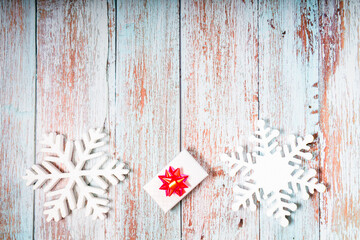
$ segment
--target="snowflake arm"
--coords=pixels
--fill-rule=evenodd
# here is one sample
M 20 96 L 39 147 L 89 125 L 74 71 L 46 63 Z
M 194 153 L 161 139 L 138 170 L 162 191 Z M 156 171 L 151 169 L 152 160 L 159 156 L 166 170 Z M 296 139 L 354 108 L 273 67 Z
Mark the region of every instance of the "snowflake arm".
M 234 186 L 235 200 L 232 206 L 233 211 L 239 210 L 241 206 L 245 208 L 249 207 L 251 211 L 255 211 L 257 207 L 256 208 L 256 203 L 259 198 L 260 200 L 260 194 L 259 189 L 256 185 L 256 184 L 250 182 L 246 182 L 242 185 L 236 185 Z
M 306 201 L 309 197 L 309 193 L 312 194 L 314 193 L 314 189 L 321 193 L 325 191 L 326 189 L 325 185 L 321 183 L 318 183 L 318 179 L 316 177 L 315 179 L 316 171 L 317 170 L 311 169 L 306 172 L 302 169 L 298 169 L 292 176 L 290 184 L 291 184 L 292 189 L 295 194 L 300 190 L 301 194 L 301 197 Z
M 107 207 L 109 201 L 106 199 L 98 197 L 98 195 L 103 195 L 105 191 L 109 187 L 106 181 L 103 180 L 102 177 L 109 181 L 112 185 L 116 185 L 120 180 L 124 180 L 124 174 L 128 173 L 128 169 L 123 169 L 124 165 L 120 164 L 118 168 L 112 169 L 118 161 L 114 160 L 109 165 L 104 168 L 100 169 L 108 159 L 104 154 L 104 152 L 93 152 L 106 144 L 104 137 L 107 135 L 101 131 L 103 130 L 99 128 L 97 129 L 90 129 L 88 133 L 83 135 L 83 140 L 74 142 L 79 158 L 76 168 L 78 170 L 82 169 L 85 163 L 86 162 L 92 159 L 101 157 L 99 161 L 89 170 L 81 171 L 81 175 L 82 175 L 89 180 L 92 179 L 101 187 L 88 186 L 82 178 L 77 178 L 76 183 L 82 191 L 80 191 L 77 206 L 78 209 L 85 207 L 85 201 L 87 202 L 86 207 L 86 216 L 92 214 L 94 220 L 95 218 L 105 219 L 105 214 L 109 211 L 109 207 Z
M 105 156 L 101 158 L 102 159 L 91 168 L 91 170 L 86 171 L 82 171 L 87 174 L 85 176 L 92 179 L 103 189 L 107 189 L 109 184 L 100 177 L 104 178 L 113 185 L 117 185 L 119 181 L 123 181 L 125 179 L 125 175 L 129 174 L 129 170 L 124 168 L 125 164 L 123 163 L 118 164 L 118 161 L 116 160 L 111 161 L 107 166 L 104 166 L 108 159 L 109 158 Z
M 312 159 L 313 155 L 309 152 L 310 148 L 307 144 L 311 143 L 314 139 L 312 135 L 306 135 L 304 139 L 300 137 L 296 138 L 293 134 L 289 136 L 290 144 L 291 149 L 286 145 L 283 146 L 283 149 L 285 157 L 289 162 L 293 162 L 295 164 L 301 164 L 301 158 L 308 160 Z
M 46 185 L 44 189 L 45 193 L 51 190 L 60 180 L 67 177 L 68 175 L 67 173 L 63 173 L 60 171 L 52 163 L 48 162 L 44 162 L 41 164 L 37 165 L 33 165 L 31 170 L 26 170 L 26 175 L 22 177 L 27 181 L 27 186 L 34 184 L 33 188 L 34 190 L 40 188 L 41 186 Z
M 105 218 L 105 214 L 109 211 L 109 207 L 107 207 L 109 200 L 107 199 L 101 198 L 97 196 L 105 194 L 105 190 L 97 187 L 88 186 L 82 178 L 78 178 L 76 181 L 78 186 L 82 189 L 79 194 L 77 206 L 78 209 L 85 207 L 86 207 L 86 216 L 92 215 L 93 219 L 100 218 L 98 219 L 103 219 Z M 85 201 L 87 201 L 86 205 L 85 206 Z
M 98 197 L 98 195 L 103 195 L 108 187 L 108 183 L 102 179 L 102 177 L 106 179 L 110 184 L 115 185 L 120 181 L 122 181 L 125 179 L 125 175 L 129 173 L 129 169 L 124 169 L 125 163 L 116 164 L 119 162 L 115 160 L 111 161 L 105 168 L 101 168 L 108 159 L 107 157 L 103 157 L 100 161 L 89 170 L 87 171 L 83 171 L 84 176 L 87 178 L 92 178 L 96 184 L 97 184 L 101 187 L 87 186 L 81 177 L 77 181 L 77 185 L 84 190 L 80 192 L 77 205 L 78 209 L 85 207 L 85 201 L 87 201 L 86 208 L 86 215 L 92 215 L 94 219 L 98 218 L 103 219 L 105 218 L 105 214 L 109 211 L 109 207 L 107 207 L 109 201 L 106 199 Z
M 254 148 L 254 152 L 253 155 L 254 157 L 270 155 L 276 148 L 276 151 L 280 151 L 280 149 L 276 147 L 278 146 L 278 142 L 272 140 L 274 140 L 279 135 L 279 131 L 277 130 L 272 130 L 269 128 L 265 128 L 265 121 L 261 120 L 260 119 L 257 123 L 257 128 L 259 129 L 255 131 L 255 135 L 250 136 L 250 140 L 254 142 L 260 144 Z M 255 152 L 260 152 L 260 156 L 258 153 Z
M 226 154 L 221 154 L 220 158 L 223 162 L 228 163 L 230 169 L 229 174 L 232 177 L 236 175 L 236 173 L 242 170 L 241 173 L 243 176 L 247 176 L 251 171 L 253 166 L 252 157 L 250 153 L 246 154 L 246 157 L 247 161 L 245 161 L 243 149 L 242 147 L 238 147 L 237 153 L 240 157 L 237 157 L 235 152 L 232 152 L 230 156 Z
M 62 218 L 66 217 L 69 213 L 68 204 L 71 211 L 72 210 L 76 208 L 76 202 L 73 189 L 75 184 L 74 180 L 72 179 L 67 183 L 65 188 L 54 191 L 51 191 L 47 194 L 47 198 L 52 198 L 58 196 L 56 199 L 45 202 L 44 206 L 49 208 L 44 211 L 44 214 L 47 215 L 47 222 L 50 222 L 52 220 L 58 221 Z
M 281 226 L 286 227 L 289 223 L 288 218 L 287 220 L 286 216 L 290 216 L 290 211 L 295 211 L 297 208 L 296 204 L 287 202 L 291 199 L 291 196 L 281 192 L 275 192 L 268 198 L 267 199 L 268 208 L 266 213 L 268 217 L 274 215 L 274 218 L 279 220 Z
M 228 163 L 230 168 L 229 175 L 231 176 L 235 176 L 237 172 L 241 171 L 241 175 L 245 176 L 248 181 L 241 185 L 235 185 L 234 188 L 235 197 L 235 201 L 232 206 L 232 208 L 234 211 L 239 209 L 241 206 L 245 208 L 249 207 L 251 211 L 256 211 L 256 205 L 257 199 L 260 199 L 260 195 L 258 187 L 251 181 L 250 177 L 253 170 L 253 162 L 252 157 L 250 153 L 246 154 L 246 159 L 244 156 L 243 148 L 239 147 L 236 153 L 232 152 L 230 156 L 226 154 L 222 154 L 220 158 L 224 162 Z
M 98 129 L 90 129 L 87 133 L 83 135 L 83 139 L 75 141 L 75 145 L 79 159 L 79 161 L 77 164 L 76 169 L 82 169 L 86 161 L 91 160 L 91 159 L 100 157 L 105 154 L 102 151 L 98 152 L 93 152 L 97 149 L 103 146 L 105 146 L 106 142 L 104 139 L 106 135 L 101 128 L 96 128 Z
M 43 162 L 37 165 L 33 165 L 32 169 L 26 171 L 26 176 L 22 177 L 27 181 L 27 185 L 35 184 L 33 188 L 37 189 L 46 184 L 44 190 L 47 194 L 48 198 L 58 197 L 57 199 L 53 199 L 46 202 L 43 206 L 50 207 L 44 211 L 45 215 L 48 215 L 47 221 L 51 221 L 53 219 L 56 221 L 60 220 L 60 217 L 68 216 L 69 212 L 67 205 L 68 203 L 71 210 L 75 208 L 76 204 L 74 194 L 72 190 L 75 181 L 69 180 L 65 187 L 65 188 L 54 191 L 51 191 L 59 181 L 70 177 L 69 173 L 62 173 L 53 163 L 65 165 L 68 170 L 73 170 L 75 167 L 71 160 L 73 153 L 73 145 L 72 141 L 64 141 L 64 135 L 57 135 L 53 133 L 43 135 L 43 141 L 40 142 L 45 146 L 41 149 L 46 155 Z
M 59 164 L 63 164 L 69 169 L 73 169 L 74 165 L 71 160 L 72 159 L 73 151 L 73 142 L 71 141 L 65 141 L 64 136 L 59 134 L 58 135 L 54 133 L 48 133 L 50 134 L 45 134 L 42 141 L 40 142 L 43 146 L 42 150 L 40 151 L 46 154 L 44 161 L 51 162 Z M 64 149 L 64 142 L 66 142 L 65 147 Z

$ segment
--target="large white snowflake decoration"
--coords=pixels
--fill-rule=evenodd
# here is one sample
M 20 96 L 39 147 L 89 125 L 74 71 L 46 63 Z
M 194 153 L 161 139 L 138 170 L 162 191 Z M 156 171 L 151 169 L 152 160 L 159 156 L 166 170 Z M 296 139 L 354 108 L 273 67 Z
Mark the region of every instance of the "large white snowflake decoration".
M 65 140 L 64 135 L 52 133 L 44 135 L 43 139 L 40 143 L 44 145 L 41 151 L 46 154 L 44 160 L 41 164 L 33 165 L 31 169 L 27 170 L 26 174 L 23 178 L 27 181 L 27 185 L 34 184 L 33 188 L 37 189 L 44 185 L 44 191 L 47 192 L 47 198 L 52 199 L 45 202 L 44 206 L 48 207 L 44 212 L 47 216 L 47 222 L 53 220 L 58 221 L 68 215 L 70 210 L 79 209 L 86 206 L 86 215 L 92 215 L 94 220 L 97 218 L 104 219 L 106 214 L 109 210 L 108 204 L 109 200 L 99 196 L 104 195 L 110 184 L 115 185 L 120 181 L 126 179 L 124 175 L 128 174 L 129 170 L 124 168 L 124 163 L 118 164 L 117 160 L 108 161 L 108 155 L 100 149 L 106 144 L 106 139 L 107 135 L 100 129 L 90 129 L 87 134 L 83 134 L 83 139 L 77 141 Z M 57 189 L 58 185 L 61 180 L 65 180 L 66 184 L 63 188 Z M 92 167 L 87 167 L 89 160 L 96 160 Z M 66 171 L 62 171 L 59 166 L 65 167 Z
M 315 189 L 319 192 L 324 192 L 326 188 L 322 183 L 318 183 L 318 179 L 315 178 L 316 172 L 314 169 L 306 170 L 301 166 L 303 159 L 308 160 L 312 159 L 312 154 L 308 152 L 310 148 L 307 144 L 311 143 L 314 139 L 312 135 L 306 135 L 304 139 L 300 137 L 297 138 L 293 135 L 289 135 L 290 145 L 278 146 L 276 139 L 279 134 L 279 131 L 266 128 L 263 119 L 257 122 L 257 130 L 250 140 L 254 141 L 257 145 L 252 154 L 249 153 L 245 154 L 241 146 L 236 153 L 232 153 L 231 156 L 224 154 L 221 155 L 221 159 L 229 164 L 230 168 L 229 175 L 234 177 L 238 171 L 245 178 L 242 184 L 234 186 L 235 200 L 232 207 L 234 211 L 243 206 L 244 208 L 249 207 L 253 212 L 257 207 L 257 202 L 262 199 L 266 200 L 267 208 L 267 215 L 272 216 L 279 221 L 281 226 L 286 227 L 289 223 L 287 216 L 290 216 L 290 211 L 295 211 L 297 208 L 296 204 L 290 202 L 293 193 L 301 192 L 301 197 L 305 200 L 309 198 L 309 193 L 313 194 Z

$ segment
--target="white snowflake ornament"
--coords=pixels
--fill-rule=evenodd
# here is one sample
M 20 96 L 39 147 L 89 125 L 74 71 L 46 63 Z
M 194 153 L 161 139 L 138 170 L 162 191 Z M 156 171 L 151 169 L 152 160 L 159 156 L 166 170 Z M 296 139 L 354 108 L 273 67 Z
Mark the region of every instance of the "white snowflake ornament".
M 235 200 L 232 207 L 234 211 L 242 207 L 249 207 L 252 211 L 256 210 L 256 203 L 262 199 L 266 200 L 267 206 L 267 215 L 272 216 L 279 221 L 281 226 L 286 227 L 289 223 L 287 216 L 290 216 L 291 211 L 295 211 L 297 208 L 296 204 L 290 202 L 293 193 L 301 192 L 301 197 L 305 200 L 309 198 L 309 193 L 313 194 L 315 189 L 319 192 L 324 192 L 326 188 L 323 183 L 318 183 L 318 179 L 315 178 L 316 172 L 314 169 L 306 170 L 301 166 L 302 159 L 309 160 L 314 156 L 309 152 L 310 147 L 306 145 L 314 141 L 313 135 L 306 135 L 304 139 L 300 137 L 297 138 L 293 135 L 289 135 L 290 145 L 278 146 L 276 139 L 279 134 L 279 131 L 266 128 L 263 119 L 257 122 L 257 130 L 250 140 L 254 141 L 257 145 L 252 154 L 244 152 L 241 146 L 236 153 L 232 153 L 231 156 L 224 154 L 221 155 L 221 159 L 229 164 L 230 168 L 229 175 L 234 176 L 239 172 L 244 178 L 244 183 L 234 186 Z
M 124 163 L 118 164 L 117 160 L 108 161 L 108 156 L 99 149 L 107 144 L 105 138 L 108 136 L 100 129 L 90 129 L 87 134 L 83 134 L 83 139 L 77 141 L 65 140 L 64 135 L 52 133 L 44 135 L 44 139 L 40 143 L 44 145 L 41 151 L 46 154 L 44 160 L 41 164 L 33 165 L 32 168 L 26 171 L 26 176 L 22 177 L 27 181 L 28 186 L 34 184 L 33 188 L 37 189 L 45 185 L 44 190 L 47 194 L 47 198 L 52 199 L 45 202 L 44 206 L 48 207 L 44 212 L 47 217 L 48 222 L 52 220 L 58 221 L 68 215 L 70 210 L 79 209 L 86 206 L 86 215 L 92 215 L 94 220 L 97 218 L 104 219 L 106 214 L 109 210 L 108 204 L 109 200 L 100 196 L 104 194 L 108 188 L 109 184 L 114 185 L 125 179 L 125 175 L 130 171 L 124 168 Z M 57 189 L 58 183 L 64 179 L 66 183 L 64 187 Z M 86 167 L 89 160 L 96 160 L 96 163 L 91 167 Z M 65 167 L 66 171 L 62 171 L 59 166 Z

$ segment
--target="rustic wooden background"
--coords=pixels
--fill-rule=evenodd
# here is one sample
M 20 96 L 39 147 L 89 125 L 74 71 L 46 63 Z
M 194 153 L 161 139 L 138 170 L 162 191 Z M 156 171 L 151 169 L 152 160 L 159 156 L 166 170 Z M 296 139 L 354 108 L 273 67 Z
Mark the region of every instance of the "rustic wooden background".
M 2 0 L 0 4 L 0 102 L 1 106 L 0 193 L 0 238 L 7 239 L 276 239 L 359 239 L 360 226 L 360 1 L 272 1 L 197 1 L 193 0 L 167 1 L 124 0 L 120 1 L 10 1 Z M 262 207 L 255 213 L 243 210 L 234 213 L 230 210 L 233 180 L 228 176 L 218 158 L 220 153 L 234 150 L 239 145 L 246 145 L 248 136 L 254 129 L 254 124 L 257 118 L 266 119 L 271 125 L 282 130 L 284 134 L 313 134 L 317 141 L 311 148 L 317 157 L 308 164 L 319 170 L 320 179 L 327 184 L 327 192 L 322 195 L 316 194 L 308 201 L 296 200 L 300 207 L 293 216 L 289 227 L 283 228 L 266 216 Z M 42 161 L 37 142 L 43 133 L 50 131 L 65 133 L 71 138 L 79 138 L 89 127 L 101 127 L 104 123 L 110 134 L 110 150 L 114 158 L 119 158 L 127 163 L 132 172 L 127 180 L 109 191 L 112 209 L 105 221 L 93 221 L 79 210 L 57 223 L 47 223 L 43 214 L 44 193 L 27 187 L 21 177 L 33 163 Z M 143 186 L 182 149 L 187 149 L 211 175 L 166 216 L 143 190 Z

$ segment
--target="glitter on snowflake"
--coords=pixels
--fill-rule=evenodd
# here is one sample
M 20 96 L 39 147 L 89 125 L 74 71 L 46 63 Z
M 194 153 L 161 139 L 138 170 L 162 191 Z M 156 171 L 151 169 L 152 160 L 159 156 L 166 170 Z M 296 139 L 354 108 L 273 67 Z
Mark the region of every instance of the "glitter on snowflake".
M 306 145 L 310 143 L 314 140 L 312 135 L 307 135 L 304 139 L 300 137 L 296 138 L 292 135 L 289 135 L 290 145 L 278 146 L 276 139 L 280 131 L 265 128 L 265 122 L 260 119 L 257 123 L 258 129 L 250 139 L 257 144 L 252 154 L 244 152 L 241 146 L 236 153 L 232 153 L 231 156 L 225 154 L 221 155 L 221 159 L 229 164 L 230 168 L 229 175 L 234 176 L 239 172 L 244 178 L 244 182 L 240 185 L 234 185 L 235 201 L 232 207 L 234 211 L 243 206 L 244 208 L 249 207 L 252 211 L 256 210 L 256 203 L 262 199 L 267 201 L 267 215 L 272 216 L 279 221 L 281 226 L 285 227 L 290 223 L 286 216 L 290 216 L 290 211 L 295 211 L 297 208 L 296 204 L 290 202 L 293 193 L 301 192 L 301 197 L 305 200 L 309 198 L 309 193 L 313 194 L 315 189 L 319 192 L 324 192 L 327 188 L 315 178 L 316 172 L 314 169 L 306 170 L 301 166 L 303 159 L 310 160 L 313 156 L 308 152 L 310 147 Z
M 171 196 L 174 192 L 179 196 L 181 197 L 185 192 L 184 188 L 188 188 L 188 187 L 185 183 L 185 182 L 188 177 L 188 175 L 181 174 L 180 172 L 180 168 L 175 169 L 171 166 L 170 165 L 169 170 L 165 170 L 165 175 L 160 175 L 158 176 L 162 182 L 164 184 L 158 189 L 162 190 L 166 190 L 166 196 Z
M 114 185 L 125 179 L 124 175 L 128 174 L 129 170 L 124 168 L 124 163 L 118 164 L 117 160 L 108 161 L 107 155 L 99 149 L 106 144 L 107 134 L 103 133 L 103 129 L 90 129 L 88 133 L 83 135 L 83 139 L 77 141 L 65 140 L 63 135 L 52 133 L 44 135 L 42 152 L 46 154 L 44 160 L 41 164 L 33 165 L 32 168 L 26 171 L 26 176 L 22 177 L 27 181 L 28 186 L 34 184 L 33 188 L 37 189 L 45 185 L 44 190 L 47 194 L 47 198 L 52 199 L 45 202 L 44 206 L 48 207 L 44 212 L 47 217 L 48 222 L 52 220 L 58 221 L 68 215 L 70 210 L 78 209 L 86 207 L 86 215 L 92 215 L 94 220 L 97 218 L 104 219 L 106 214 L 109 210 L 108 204 L 109 200 L 99 196 L 103 195 L 108 188 L 109 184 Z M 89 160 L 96 160 L 95 164 L 91 167 L 86 167 Z M 59 181 L 67 182 L 64 187 L 59 188 Z M 67 171 L 62 171 L 59 166 L 63 167 Z

